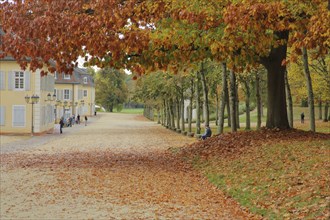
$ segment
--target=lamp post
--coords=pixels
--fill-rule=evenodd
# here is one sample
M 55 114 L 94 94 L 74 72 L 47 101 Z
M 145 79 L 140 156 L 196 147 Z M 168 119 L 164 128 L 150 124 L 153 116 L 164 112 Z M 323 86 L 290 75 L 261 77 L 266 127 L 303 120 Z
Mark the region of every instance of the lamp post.
M 33 136 L 34 130 L 34 108 L 33 106 L 39 102 L 39 96 L 37 95 L 32 95 L 31 97 L 27 95 L 25 96 L 25 100 L 27 104 L 31 104 L 32 106 L 32 115 L 31 119 L 32 117 L 31 126 L 31 136 Z
M 64 117 L 65 115 L 66 111 L 65 113 L 66 108 L 68 105 L 68 101 L 64 101 L 63 104 L 63 113 Z
M 50 103 L 56 100 L 56 96 L 55 92 L 52 96 L 50 93 L 48 93 L 47 98 L 45 101 L 46 102 L 50 102 Z M 56 121 L 56 112 L 55 114 L 55 123 Z M 56 104 L 55 105 L 56 107 Z
M 56 100 L 55 105 L 55 124 L 57 121 L 57 106 L 61 105 L 61 101 L 60 100 Z

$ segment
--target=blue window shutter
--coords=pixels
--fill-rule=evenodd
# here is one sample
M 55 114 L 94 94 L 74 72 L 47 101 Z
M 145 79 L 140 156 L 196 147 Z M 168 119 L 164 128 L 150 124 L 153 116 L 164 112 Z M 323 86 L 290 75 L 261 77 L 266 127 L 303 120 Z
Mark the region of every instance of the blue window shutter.
M 0 106 L 0 126 L 4 126 L 5 124 L 5 106 Z
M 0 71 L 0 90 L 5 90 L 5 84 L 6 86 L 5 79 L 5 72 Z
M 10 71 L 9 73 L 8 71 L 8 90 L 13 90 L 14 88 L 14 72 Z
M 24 72 L 25 78 L 24 76 L 25 82 L 25 90 L 27 91 L 31 90 L 31 78 L 30 80 L 31 76 L 30 72 L 26 71 Z

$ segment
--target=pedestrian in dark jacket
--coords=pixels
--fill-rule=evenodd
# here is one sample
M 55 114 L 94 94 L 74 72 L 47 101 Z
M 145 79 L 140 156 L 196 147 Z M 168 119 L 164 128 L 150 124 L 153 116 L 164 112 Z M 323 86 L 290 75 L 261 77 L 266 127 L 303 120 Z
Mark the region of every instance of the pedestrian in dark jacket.
M 304 123 L 304 118 L 305 116 L 303 111 L 301 114 L 301 123 Z
M 77 121 L 79 125 L 80 123 L 80 115 L 78 113 L 77 117 Z
M 60 120 L 59 125 L 60 123 L 60 134 L 62 134 L 62 129 L 64 126 L 64 119 L 63 116 Z
M 85 118 L 85 126 L 87 126 L 87 120 L 88 120 L 86 115 Z

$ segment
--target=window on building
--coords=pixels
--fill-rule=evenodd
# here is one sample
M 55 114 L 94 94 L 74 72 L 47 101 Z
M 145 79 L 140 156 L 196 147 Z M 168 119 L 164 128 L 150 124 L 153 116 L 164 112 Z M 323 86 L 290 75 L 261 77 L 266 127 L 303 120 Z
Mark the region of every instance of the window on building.
M 15 105 L 13 107 L 13 114 L 12 121 L 13 127 L 25 127 L 25 123 L 26 123 L 25 117 L 26 113 L 25 114 L 26 109 L 25 111 L 25 106 Z
M 64 79 L 71 79 L 71 75 L 69 74 L 64 74 Z
M 86 96 L 87 98 L 88 92 L 87 94 L 87 90 L 84 90 L 84 94 L 83 92 L 85 98 Z
M 13 88 L 18 89 L 24 89 L 24 72 L 15 72 L 15 79 L 14 77 L 15 83 L 15 87 Z
M 64 100 L 69 100 L 70 98 L 70 90 L 66 89 L 64 91 Z
M 88 82 L 87 77 L 84 77 L 83 80 L 84 84 L 87 84 Z
M 58 75 L 56 71 L 54 74 L 54 79 L 55 79 L 59 78 L 56 76 Z

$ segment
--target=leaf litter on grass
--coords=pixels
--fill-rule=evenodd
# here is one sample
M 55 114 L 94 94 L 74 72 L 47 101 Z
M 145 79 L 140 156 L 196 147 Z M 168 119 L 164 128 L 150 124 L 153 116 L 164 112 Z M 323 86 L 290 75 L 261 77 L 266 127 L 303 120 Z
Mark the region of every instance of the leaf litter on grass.
M 262 129 L 261 131 L 229 133 L 216 136 L 205 141 L 195 143 L 182 149 L 180 155 L 190 161 L 194 167 L 202 172 L 214 184 L 251 211 L 271 219 L 281 219 L 286 218 L 300 219 L 304 218 L 313 219 L 329 219 L 330 185 L 329 173 L 330 169 L 330 134 L 316 133 L 294 130 L 287 130 L 283 131 Z

